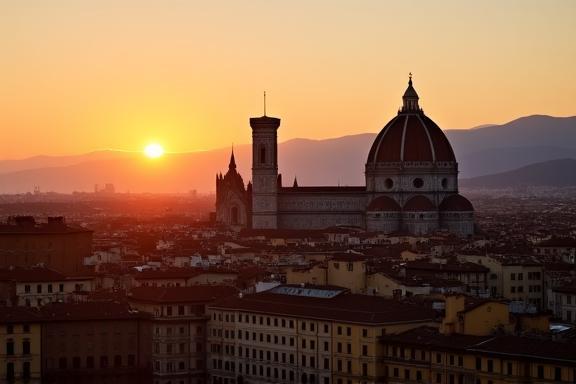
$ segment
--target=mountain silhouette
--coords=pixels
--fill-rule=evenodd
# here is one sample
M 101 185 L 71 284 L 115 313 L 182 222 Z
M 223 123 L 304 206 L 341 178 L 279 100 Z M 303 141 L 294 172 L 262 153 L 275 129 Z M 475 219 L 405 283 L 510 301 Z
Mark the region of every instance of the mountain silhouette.
M 510 171 L 501 173 L 460 180 L 460 185 L 465 187 L 478 188 L 499 188 L 529 186 L 546 186 L 557 187 L 576 186 L 576 159 L 560 159 L 532 164 Z
M 0 193 L 22 193 L 32 191 L 36 184 L 44 191 L 68 192 L 77 191 L 93 191 L 95 184 L 113 183 L 118 192 L 187 192 L 191 190 L 202 192 L 213 192 L 215 188 L 215 175 L 219 172 L 226 172 L 230 153 L 229 147 L 207 151 L 173 154 L 167 153 L 160 159 L 153 160 L 145 158 L 141 153 L 108 150 L 70 156 L 37 156 L 25 159 L 0 161 Z M 531 164 L 559 159 L 576 158 L 576 117 L 557 117 L 535 115 L 520 118 L 502 125 L 486 125 L 467 130 L 445 130 L 457 156 L 461 178 L 470 178 L 509 171 Z M 321 140 L 293 139 L 279 144 L 279 172 L 283 174 L 284 185 L 289 185 L 296 176 L 300 185 L 364 185 L 364 165 L 371 145 L 377 132 Z M 251 145 L 235 145 L 235 153 L 238 169 L 247 183 L 250 178 L 251 160 Z

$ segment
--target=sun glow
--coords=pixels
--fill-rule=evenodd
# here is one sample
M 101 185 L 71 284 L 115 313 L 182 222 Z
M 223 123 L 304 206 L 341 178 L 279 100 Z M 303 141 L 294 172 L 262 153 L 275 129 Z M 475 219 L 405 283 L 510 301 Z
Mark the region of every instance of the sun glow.
M 164 153 L 164 149 L 163 148 L 160 144 L 156 143 L 152 143 L 147 145 L 144 149 L 144 154 L 149 158 L 157 158 L 161 157 Z

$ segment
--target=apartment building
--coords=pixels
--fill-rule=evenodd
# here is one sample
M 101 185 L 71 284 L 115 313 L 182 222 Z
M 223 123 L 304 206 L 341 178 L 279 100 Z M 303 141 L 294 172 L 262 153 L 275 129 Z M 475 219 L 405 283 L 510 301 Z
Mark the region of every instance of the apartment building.
M 416 305 L 379 297 L 353 294 L 346 288 L 332 286 L 282 285 L 261 293 L 227 298 L 208 307 L 208 378 L 210 383 L 221 384 L 246 383 L 285 383 L 354 384 L 379 382 L 386 374 L 377 363 L 382 352 L 377 340 L 383 334 L 399 332 L 423 325 L 435 325 L 435 312 Z
M 13 382 L 18 380 L 22 382 L 26 382 L 31 384 L 40 383 L 41 375 L 41 324 L 39 312 L 31 308 L 13 307 L 0 307 L 0 381 Z
M 205 350 L 207 321 L 206 306 L 221 298 L 236 294 L 236 289 L 228 286 L 206 285 L 198 285 L 190 287 L 136 287 L 131 290 L 128 299 L 131 306 L 152 315 L 152 334 L 149 342 L 152 348 L 152 353 L 154 384 L 205 384 L 206 348 Z
M 381 340 L 384 356 L 380 363 L 386 373 L 385 382 L 391 384 L 422 383 L 443 384 L 479 384 L 538 383 L 574 383 L 576 379 L 576 349 L 572 343 L 564 343 L 541 339 L 507 335 L 495 335 L 476 336 L 464 334 L 442 334 L 438 329 L 430 327 L 419 327 L 399 334 L 385 335 Z
M 483 266 L 489 269 L 488 285 L 491 297 L 502 297 L 514 301 L 520 301 L 533 306 L 537 309 L 543 309 L 544 298 L 543 279 L 543 268 L 541 264 L 528 255 L 524 256 L 504 255 L 459 255 L 458 258 L 473 263 Z

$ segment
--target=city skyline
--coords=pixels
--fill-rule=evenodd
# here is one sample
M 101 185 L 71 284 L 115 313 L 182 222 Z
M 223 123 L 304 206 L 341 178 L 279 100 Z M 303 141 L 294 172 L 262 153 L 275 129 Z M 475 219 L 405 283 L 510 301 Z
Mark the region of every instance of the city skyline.
M 5 106 L 0 118 L 7 144 L 1 159 L 23 158 L 35 155 L 70 155 L 101 149 L 140 151 L 152 141 L 161 144 L 167 152 L 189 152 L 249 143 L 248 118 L 262 114 L 262 91 L 268 91 L 268 114 L 284 119 L 278 141 L 300 137 L 318 139 L 379 131 L 399 106 L 400 91 L 405 86 L 409 72 L 413 73 L 423 109 L 445 129 L 469 128 L 484 124 L 502 124 L 524 115 L 543 114 L 558 116 L 574 116 L 573 101 L 576 96 L 576 48 L 569 42 L 576 29 L 572 22 L 576 7 L 571 1 L 464 4 L 447 1 L 431 4 L 411 2 L 401 4 L 366 2 L 350 5 L 344 3 L 286 4 L 217 5 L 151 1 L 138 5 L 134 2 L 85 4 L 62 1 L 49 4 L 35 3 L 2 5 L 2 41 L 6 55 L 0 66 L 0 102 Z

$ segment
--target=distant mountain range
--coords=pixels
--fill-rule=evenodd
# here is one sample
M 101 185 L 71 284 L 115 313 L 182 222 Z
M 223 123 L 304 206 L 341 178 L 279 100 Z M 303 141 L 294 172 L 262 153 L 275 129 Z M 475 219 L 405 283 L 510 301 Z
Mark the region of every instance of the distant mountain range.
M 546 186 L 559 187 L 576 186 L 576 159 L 560 159 L 547 161 L 526 166 L 510 171 L 467 179 L 460 180 L 460 186 L 472 188 L 501 188 L 531 186 Z
M 230 153 L 230 148 L 207 151 L 165 155 L 162 159 L 154 160 L 145 159 L 140 152 L 99 151 L 73 156 L 38 156 L 20 160 L 0 160 L 0 193 L 19 193 L 32 191 L 36 184 L 44 191 L 70 192 L 75 191 L 92 191 L 95 184 L 114 183 L 118 192 L 186 192 L 193 189 L 203 192 L 210 192 L 215 190 L 215 176 L 217 172 L 226 172 Z M 531 164 L 560 159 L 576 159 L 576 117 L 555 117 L 536 115 L 518 119 L 502 125 L 485 125 L 466 130 L 445 130 L 455 151 L 460 169 L 460 179 L 468 178 L 472 184 L 476 177 L 510 171 Z M 293 139 L 279 144 L 279 165 L 285 185 L 291 185 L 295 175 L 300 185 L 364 185 L 364 165 L 368 152 L 377 132 L 323 140 Z M 251 156 L 251 145 L 235 146 L 235 154 L 239 172 L 243 175 L 245 182 L 250 179 Z

